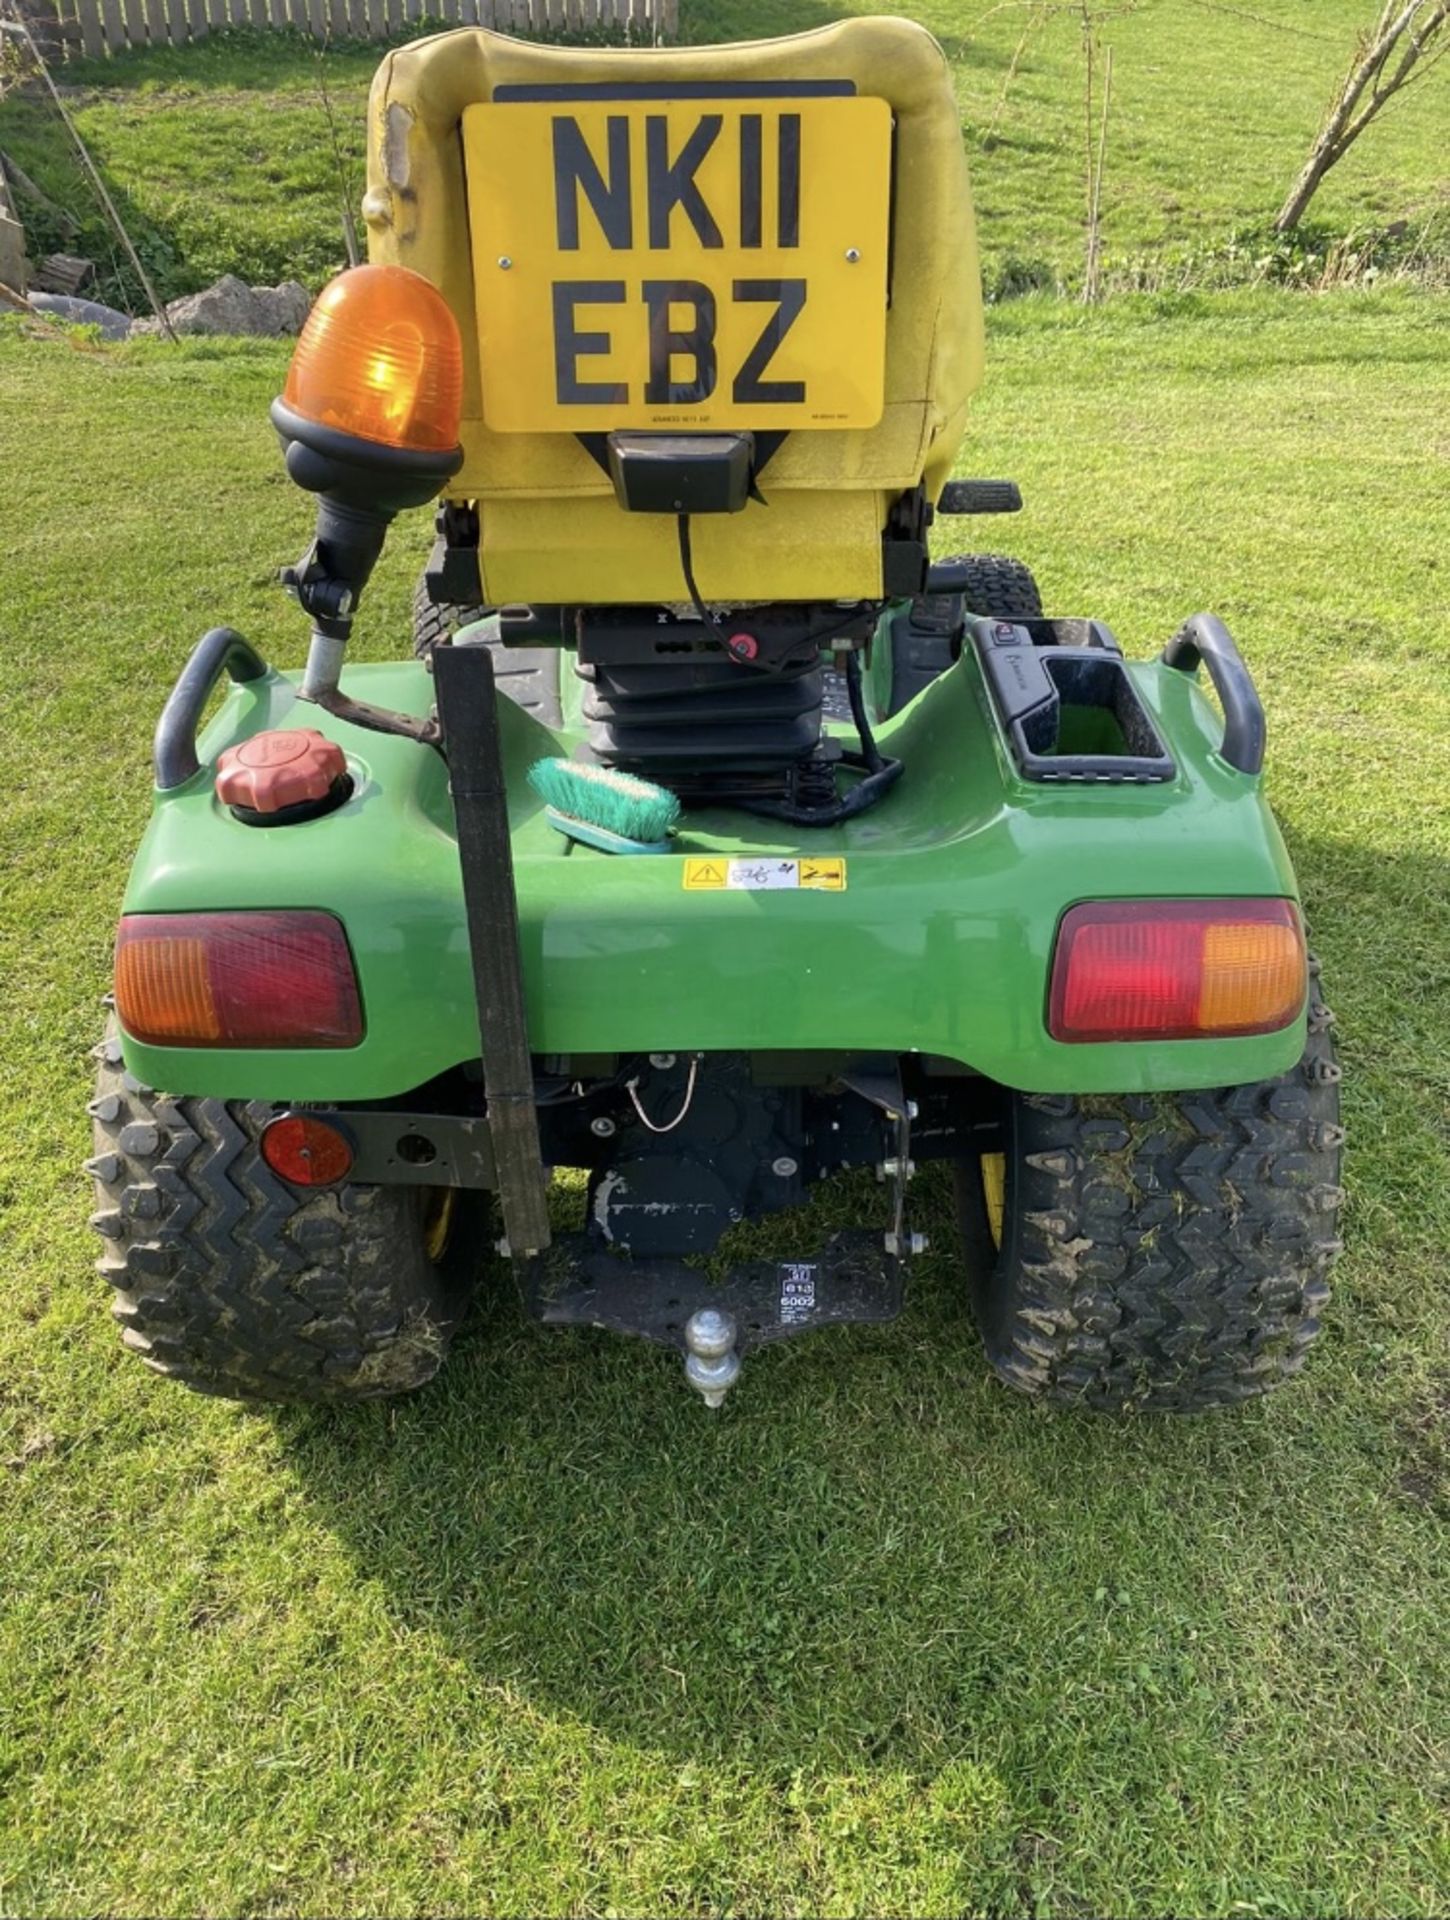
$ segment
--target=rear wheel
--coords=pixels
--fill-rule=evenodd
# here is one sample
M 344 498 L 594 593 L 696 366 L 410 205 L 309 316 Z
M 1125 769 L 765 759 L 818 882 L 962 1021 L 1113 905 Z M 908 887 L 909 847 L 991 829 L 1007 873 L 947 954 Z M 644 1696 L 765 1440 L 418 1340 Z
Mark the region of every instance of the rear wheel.
M 86 1164 L 96 1183 L 98 1209 L 91 1222 L 106 1243 L 98 1269 L 116 1290 L 113 1308 L 125 1344 L 152 1368 L 199 1391 L 251 1401 L 342 1402 L 385 1396 L 420 1386 L 436 1373 L 466 1305 L 473 1274 L 483 1252 L 487 1216 L 484 1196 L 445 1189 L 351 1185 L 320 1191 L 293 1188 L 273 1174 L 260 1153 L 260 1133 L 275 1110 L 269 1105 L 171 1098 L 143 1087 L 124 1068 L 114 1022 L 102 1043 L 93 1117 L 95 1156 Z
M 1005 1095 L 1005 1154 L 957 1166 L 959 1216 L 970 1267 L 972 1304 L 991 1364 L 1004 1382 L 1032 1396 L 1091 1409 L 1196 1411 L 1255 1397 L 1298 1370 L 1319 1331 L 1341 1202 L 1338 1070 L 1316 981 L 1306 1051 L 1294 1070 L 1272 1081 L 1206 1092 L 1112 1097 Z

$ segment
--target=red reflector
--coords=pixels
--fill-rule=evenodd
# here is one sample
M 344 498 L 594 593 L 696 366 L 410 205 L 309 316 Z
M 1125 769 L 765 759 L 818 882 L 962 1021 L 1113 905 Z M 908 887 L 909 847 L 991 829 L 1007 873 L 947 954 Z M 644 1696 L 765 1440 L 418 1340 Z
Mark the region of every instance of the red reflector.
M 1069 1042 L 1242 1036 L 1277 1031 L 1294 1021 L 1303 1004 L 1307 980 L 1301 919 L 1291 901 L 1255 900 L 1101 902 L 1073 907 L 1064 917 L 1059 931 L 1050 996 L 1049 1027 L 1054 1038 Z
M 288 1115 L 270 1122 L 261 1136 L 261 1153 L 272 1171 L 293 1184 L 311 1187 L 331 1186 L 346 1178 L 353 1164 L 353 1149 L 342 1133 L 328 1123 L 307 1115 Z
M 143 1044 L 216 1048 L 271 1047 L 351 1047 L 362 1038 L 363 1024 L 353 962 L 341 923 L 325 912 L 280 910 L 125 915 L 118 930 L 115 969 L 117 1011 L 125 1031 Z

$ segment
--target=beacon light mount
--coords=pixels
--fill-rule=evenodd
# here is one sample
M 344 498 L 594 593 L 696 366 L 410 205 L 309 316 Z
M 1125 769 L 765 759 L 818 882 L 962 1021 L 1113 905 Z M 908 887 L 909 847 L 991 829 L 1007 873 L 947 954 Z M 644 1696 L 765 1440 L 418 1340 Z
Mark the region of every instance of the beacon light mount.
M 338 275 L 320 295 L 298 341 L 282 395 L 271 406 L 271 419 L 282 441 L 288 476 L 318 499 L 315 537 L 301 560 L 281 576 L 312 622 L 312 638 L 300 696 L 362 726 L 434 741 L 436 722 L 391 714 L 348 699 L 339 689 L 340 672 L 358 605 L 397 513 L 431 501 L 463 463 L 458 441 L 462 391 L 461 343 L 453 314 L 432 282 L 406 268 L 368 264 Z

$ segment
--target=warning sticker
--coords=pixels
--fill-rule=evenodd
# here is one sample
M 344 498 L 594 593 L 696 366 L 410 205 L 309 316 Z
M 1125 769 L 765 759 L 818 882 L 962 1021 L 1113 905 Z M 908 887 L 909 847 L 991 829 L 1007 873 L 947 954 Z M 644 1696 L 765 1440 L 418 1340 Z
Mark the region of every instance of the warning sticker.
M 771 857 L 741 858 L 686 858 L 683 863 L 683 886 L 685 890 L 738 891 L 804 890 L 845 891 L 847 883 L 845 858 L 839 855 L 798 859 L 783 859 Z

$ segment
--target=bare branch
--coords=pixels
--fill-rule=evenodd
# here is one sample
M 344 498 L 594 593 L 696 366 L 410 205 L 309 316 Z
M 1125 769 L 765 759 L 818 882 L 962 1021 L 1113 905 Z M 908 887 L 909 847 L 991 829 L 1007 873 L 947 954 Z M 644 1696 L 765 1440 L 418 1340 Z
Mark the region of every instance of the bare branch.
M 1288 232 L 1300 223 L 1324 176 L 1395 96 L 1430 70 L 1450 48 L 1450 36 L 1440 39 L 1450 21 L 1450 0 L 1386 0 L 1374 29 L 1362 35 L 1309 155 L 1274 222 L 1276 232 Z

